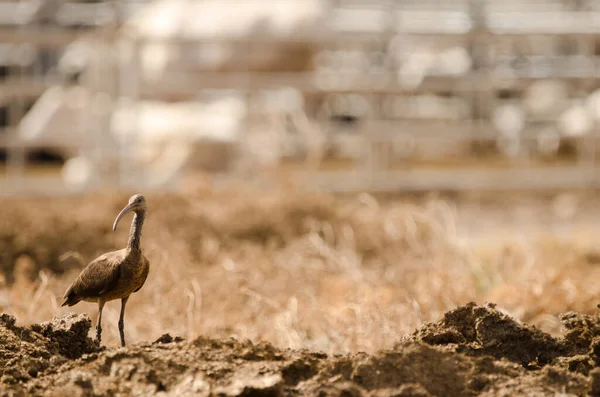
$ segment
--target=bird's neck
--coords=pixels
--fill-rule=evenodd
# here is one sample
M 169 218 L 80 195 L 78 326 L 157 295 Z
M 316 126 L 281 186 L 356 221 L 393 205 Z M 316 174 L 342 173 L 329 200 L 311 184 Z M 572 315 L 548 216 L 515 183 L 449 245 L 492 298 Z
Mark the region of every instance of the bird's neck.
M 127 247 L 130 251 L 138 253 L 141 252 L 141 235 L 142 227 L 145 217 L 145 211 L 136 211 L 134 214 L 131 226 Z

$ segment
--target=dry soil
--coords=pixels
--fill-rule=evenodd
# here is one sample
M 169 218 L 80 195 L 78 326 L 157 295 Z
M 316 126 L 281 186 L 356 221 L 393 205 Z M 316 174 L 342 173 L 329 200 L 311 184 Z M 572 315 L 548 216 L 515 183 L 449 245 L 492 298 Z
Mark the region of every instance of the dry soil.
M 166 334 L 151 343 L 142 343 L 120 348 L 99 347 L 88 336 L 92 321 L 84 315 L 67 314 L 45 323 L 20 328 L 12 316 L 4 314 L 0 317 L 0 390 L 2 396 L 96 396 L 100 395 L 177 396 L 440 396 L 507 396 L 518 395 L 539 396 L 600 395 L 600 322 L 598 317 L 568 313 L 561 317 L 567 331 L 564 337 L 557 338 L 515 320 L 499 311 L 491 304 L 480 306 L 470 303 L 447 313 L 439 322 L 427 324 L 412 334 L 403 338 L 392 348 L 369 354 L 328 355 L 322 352 L 274 348 L 270 343 L 254 343 L 250 340 L 199 338 L 188 340 Z

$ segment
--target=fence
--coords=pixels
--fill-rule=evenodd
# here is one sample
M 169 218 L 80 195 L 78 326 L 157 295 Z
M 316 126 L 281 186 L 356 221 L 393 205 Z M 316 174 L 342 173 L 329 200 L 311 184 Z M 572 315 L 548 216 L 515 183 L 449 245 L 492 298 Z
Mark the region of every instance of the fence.
M 596 169 L 597 127 L 596 118 L 600 119 L 600 101 L 594 96 L 600 77 L 600 7 L 592 1 L 571 6 L 567 1 L 489 1 L 419 2 L 391 0 L 378 2 L 331 1 L 324 18 L 326 29 L 276 37 L 257 33 L 240 38 L 223 37 L 195 38 L 177 36 L 164 39 L 123 35 L 114 22 L 144 5 L 128 5 L 126 10 L 103 7 L 84 12 L 84 6 L 61 12 L 64 20 L 103 26 L 83 30 L 23 22 L 0 28 L 0 42 L 11 45 L 8 77 L 0 82 L 0 104 L 8 104 L 8 126 L 1 135 L 0 144 L 8 149 L 5 179 L 0 181 L 0 191 L 7 193 L 62 193 L 70 191 L 60 178 L 26 175 L 25 154 L 28 144 L 20 138 L 18 125 L 30 99 L 35 99 L 52 86 L 68 84 L 63 73 L 61 80 L 42 62 L 33 62 L 31 54 L 42 49 L 63 48 L 81 34 L 97 44 L 95 57 L 114 60 L 114 71 L 90 73 L 79 84 L 94 93 L 105 92 L 114 104 L 117 98 L 134 104 L 144 100 L 189 102 L 209 92 L 238 92 L 249 110 L 262 101 L 265 93 L 287 92 L 302 98 L 303 108 L 283 111 L 277 130 L 288 141 L 303 141 L 286 152 L 278 148 L 276 168 L 288 171 L 305 188 L 331 190 L 388 190 L 549 188 L 597 186 L 600 181 Z M 141 63 L 158 43 L 184 53 L 215 45 L 244 50 L 250 57 L 254 50 L 274 46 L 309 49 L 310 66 L 293 71 L 245 69 L 242 62 L 231 70 L 211 72 L 177 67 L 158 79 L 145 79 Z M 133 119 L 127 139 L 116 140 L 110 133 L 110 107 L 101 115 L 93 113 L 96 105 L 82 106 L 78 121 L 82 135 L 72 152 L 114 165 L 103 170 L 97 184 L 84 187 L 88 189 L 110 186 L 149 188 L 155 169 L 142 167 L 131 158 L 144 136 Z M 254 128 L 252 113 L 244 119 L 246 131 Z M 106 75 L 117 79 L 106 88 Z M 248 161 L 237 168 L 247 172 Z

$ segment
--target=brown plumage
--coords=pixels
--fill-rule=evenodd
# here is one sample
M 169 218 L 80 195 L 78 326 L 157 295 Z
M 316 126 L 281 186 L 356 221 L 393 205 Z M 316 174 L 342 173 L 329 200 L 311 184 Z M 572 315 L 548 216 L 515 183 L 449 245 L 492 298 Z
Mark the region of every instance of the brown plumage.
M 130 198 L 128 205 L 118 214 L 113 225 L 113 231 L 115 231 L 119 220 L 127 213 L 133 210 L 134 214 L 127 247 L 123 249 L 106 253 L 95 259 L 86 266 L 77 278 L 65 292 L 63 305 L 73 306 L 81 301 L 97 302 L 99 307 L 97 325 L 97 343 L 101 344 L 101 320 L 103 307 L 106 302 L 117 299 L 121 299 L 121 311 L 118 325 L 120 334 L 121 345 L 125 347 L 124 328 L 124 314 L 126 302 L 131 294 L 140 290 L 145 282 L 149 272 L 149 262 L 141 250 L 141 232 L 147 209 L 146 201 L 143 195 L 137 194 Z

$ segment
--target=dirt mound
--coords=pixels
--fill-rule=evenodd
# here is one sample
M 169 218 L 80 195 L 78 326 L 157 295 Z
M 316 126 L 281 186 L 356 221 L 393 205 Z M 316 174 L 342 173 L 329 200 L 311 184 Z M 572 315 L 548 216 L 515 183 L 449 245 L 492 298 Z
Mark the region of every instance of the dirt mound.
M 97 352 L 101 350 L 87 335 L 91 325 L 91 320 L 85 316 L 70 314 L 58 317 L 49 323 L 35 324 L 28 328 L 19 327 L 15 325 L 17 319 L 7 314 L 1 314 L 0 319 L 0 383 L 6 385 L 27 383 L 42 373 L 50 372 L 70 359 L 76 359 L 87 353 Z
M 189 341 L 166 334 L 154 342 L 122 348 L 100 349 L 87 337 L 92 322 L 84 315 L 67 315 L 47 323 L 24 328 L 16 327 L 14 318 L 5 314 L 0 317 L 0 391 L 3 396 L 113 395 L 204 396 L 212 395 L 231 396 L 317 395 L 322 396 L 434 396 L 585 395 L 600 395 L 600 322 L 599 318 L 571 313 L 561 316 L 567 331 L 563 338 L 555 338 L 527 325 L 523 325 L 497 310 L 493 304 L 480 306 L 470 303 L 445 314 L 441 321 L 427 325 L 402 339 L 394 348 L 369 355 L 362 353 L 329 356 L 323 353 L 304 350 L 279 349 L 267 343 L 254 343 L 248 340 L 199 338 Z

